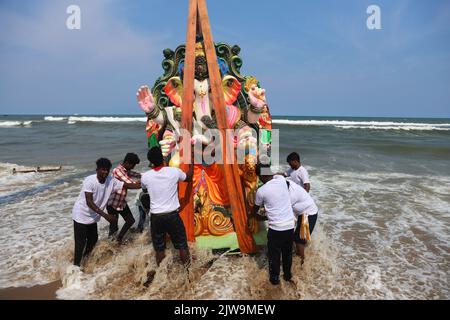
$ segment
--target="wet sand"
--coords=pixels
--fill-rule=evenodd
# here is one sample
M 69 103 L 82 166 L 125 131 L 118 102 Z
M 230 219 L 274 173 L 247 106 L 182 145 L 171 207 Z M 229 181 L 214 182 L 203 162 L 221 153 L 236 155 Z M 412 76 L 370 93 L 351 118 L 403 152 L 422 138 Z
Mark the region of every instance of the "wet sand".
M 15 287 L 0 289 L 0 300 L 56 300 L 56 291 L 63 286 L 60 280 L 53 282 L 48 284 L 35 286 L 29 288 L 23 287 Z

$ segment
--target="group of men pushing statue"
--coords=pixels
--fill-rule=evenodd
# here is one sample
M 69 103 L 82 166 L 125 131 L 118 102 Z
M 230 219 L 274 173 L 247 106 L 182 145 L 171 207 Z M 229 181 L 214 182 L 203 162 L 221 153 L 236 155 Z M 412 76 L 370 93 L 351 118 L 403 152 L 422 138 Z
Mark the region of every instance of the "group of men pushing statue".
M 135 222 L 126 200 L 128 189 L 143 189 L 149 196 L 150 229 L 152 242 L 156 255 L 156 261 L 158 266 L 164 258 L 166 245 L 165 238 L 169 234 L 174 248 L 178 250 L 183 264 L 188 265 L 190 261 L 190 254 L 184 225 L 179 215 L 180 207 L 178 196 L 178 182 L 182 181 L 191 182 L 193 175 L 193 164 L 189 166 L 188 172 L 166 165 L 160 148 L 154 147 L 148 151 L 147 157 L 152 169 L 141 175 L 133 170 L 140 160 L 136 154 L 128 153 L 120 164 L 109 174 L 112 167 L 111 161 L 105 158 L 98 159 L 96 163 L 96 173 L 84 179 L 81 191 L 74 205 L 72 212 L 75 245 L 74 254 L 74 265 L 80 266 L 83 257 L 91 253 L 98 239 L 97 224 L 102 217 L 110 223 L 109 235 L 113 236 L 118 230 L 118 215 L 122 216 L 125 222 L 115 240 L 122 245 L 125 234 Z M 304 249 L 317 220 L 318 208 L 309 194 L 310 184 L 308 173 L 301 164 L 299 155 L 294 152 L 287 157 L 290 169 L 284 173 L 273 174 L 269 166 L 257 165 L 256 173 L 263 185 L 257 189 L 253 214 L 255 218 L 268 221 L 267 247 L 269 264 L 269 279 L 272 284 L 279 284 L 280 264 L 282 259 L 283 279 L 290 282 L 292 278 L 291 272 L 293 244 L 295 242 L 296 252 L 304 263 Z M 141 211 L 141 215 L 138 229 L 142 231 L 146 213 Z M 289 182 L 285 177 L 290 177 Z

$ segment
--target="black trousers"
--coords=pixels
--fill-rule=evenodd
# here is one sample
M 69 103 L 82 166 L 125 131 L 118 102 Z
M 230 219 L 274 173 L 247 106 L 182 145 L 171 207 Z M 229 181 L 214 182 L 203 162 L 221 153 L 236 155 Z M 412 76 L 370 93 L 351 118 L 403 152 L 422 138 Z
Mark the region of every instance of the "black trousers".
M 171 213 L 155 214 L 151 214 L 151 231 L 152 243 L 155 250 L 159 252 L 164 251 L 166 247 L 165 238 L 167 233 L 170 235 L 172 243 L 175 249 L 181 250 L 188 249 L 187 238 L 185 228 L 182 220 L 177 210 Z
M 284 276 L 289 278 L 291 276 L 292 256 L 294 229 L 290 229 L 285 231 L 277 231 L 269 228 L 267 238 L 268 236 L 267 249 L 268 247 L 269 274 L 271 279 L 278 279 L 280 274 L 280 258 L 282 258 L 282 262 L 283 272 Z
M 118 240 L 122 240 L 125 234 L 131 227 L 135 222 L 135 220 L 131 211 L 127 203 L 126 203 L 123 211 L 120 211 L 116 210 L 110 206 L 107 206 L 107 210 L 109 214 L 118 216 L 120 214 L 124 220 L 125 222 L 118 236 Z M 110 223 L 109 232 L 109 236 L 113 235 L 118 229 L 118 220 L 114 223 Z
M 81 262 L 83 256 L 90 254 L 94 247 L 98 239 L 97 223 L 89 224 L 82 224 L 74 221 L 74 237 L 75 241 L 74 258 L 74 265 L 80 266 Z

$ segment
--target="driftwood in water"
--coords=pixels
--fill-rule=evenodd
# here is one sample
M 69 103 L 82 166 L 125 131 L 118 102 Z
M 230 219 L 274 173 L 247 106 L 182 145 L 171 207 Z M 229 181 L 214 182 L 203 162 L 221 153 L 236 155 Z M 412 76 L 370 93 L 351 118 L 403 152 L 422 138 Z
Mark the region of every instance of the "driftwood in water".
M 20 173 L 41 172 L 51 172 L 58 171 L 62 170 L 62 166 L 55 167 L 47 166 L 39 166 L 41 167 L 25 168 L 18 168 L 20 169 L 13 168 L 12 174 Z

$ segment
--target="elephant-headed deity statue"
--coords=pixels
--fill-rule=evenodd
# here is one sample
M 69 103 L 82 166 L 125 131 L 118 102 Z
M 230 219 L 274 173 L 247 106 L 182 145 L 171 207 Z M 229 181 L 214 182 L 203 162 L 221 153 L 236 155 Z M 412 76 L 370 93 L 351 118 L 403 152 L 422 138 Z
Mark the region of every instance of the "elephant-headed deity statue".
M 242 156 L 239 162 L 239 172 L 248 214 L 252 210 L 258 181 L 255 172 L 258 157 L 263 154 L 268 158 L 264 161 L 270 161 L 271 132 L 272 128 L 270 112 L 266 101 L 265 90 L 261 88 L 258 80 L 252 76 L 243 76 L 239 73 L 243 62 L 239 56 L 240 48 L 236 45 L 232 47 L 224 43 L 215 43 L 215 47 L 222 80 L 222 86 L 226 108 L 227 129 L 234 129 L 233 142 L 234 151 Z M 179 152 L 181 145 L 180 137 L 183 91 L 183 78 L 185 58 L 185 45 L 181 45 L 174 51 L 166 48 L 163 52 L 165 58 L 162 63 L 164 74 L 157 79 L 151 90 L 148 86 L 141 86 L 137 93 L 138 103 L 147 116 L 146 130 L 149 147 L 160 146 L 163 154 L 170 166 L 179 166 L 180 162 Z M 230 204 L 225 183 L 224 173 L 219 164 L 204 161 L 194 165 L 193 185 L 195 237 L 223 236 L 234 232 Z M 214 107 L 212 103 L 208 67 L 203 44 L 200 40 L 195 47 L 195 66 L 193 120 L 192 144 L 200 144 L 205 148 L 215 141 L 210 132 L 217 128 Z M 249 216 L 249 228 L 252 233 L 258 232 L 258 224 Z

